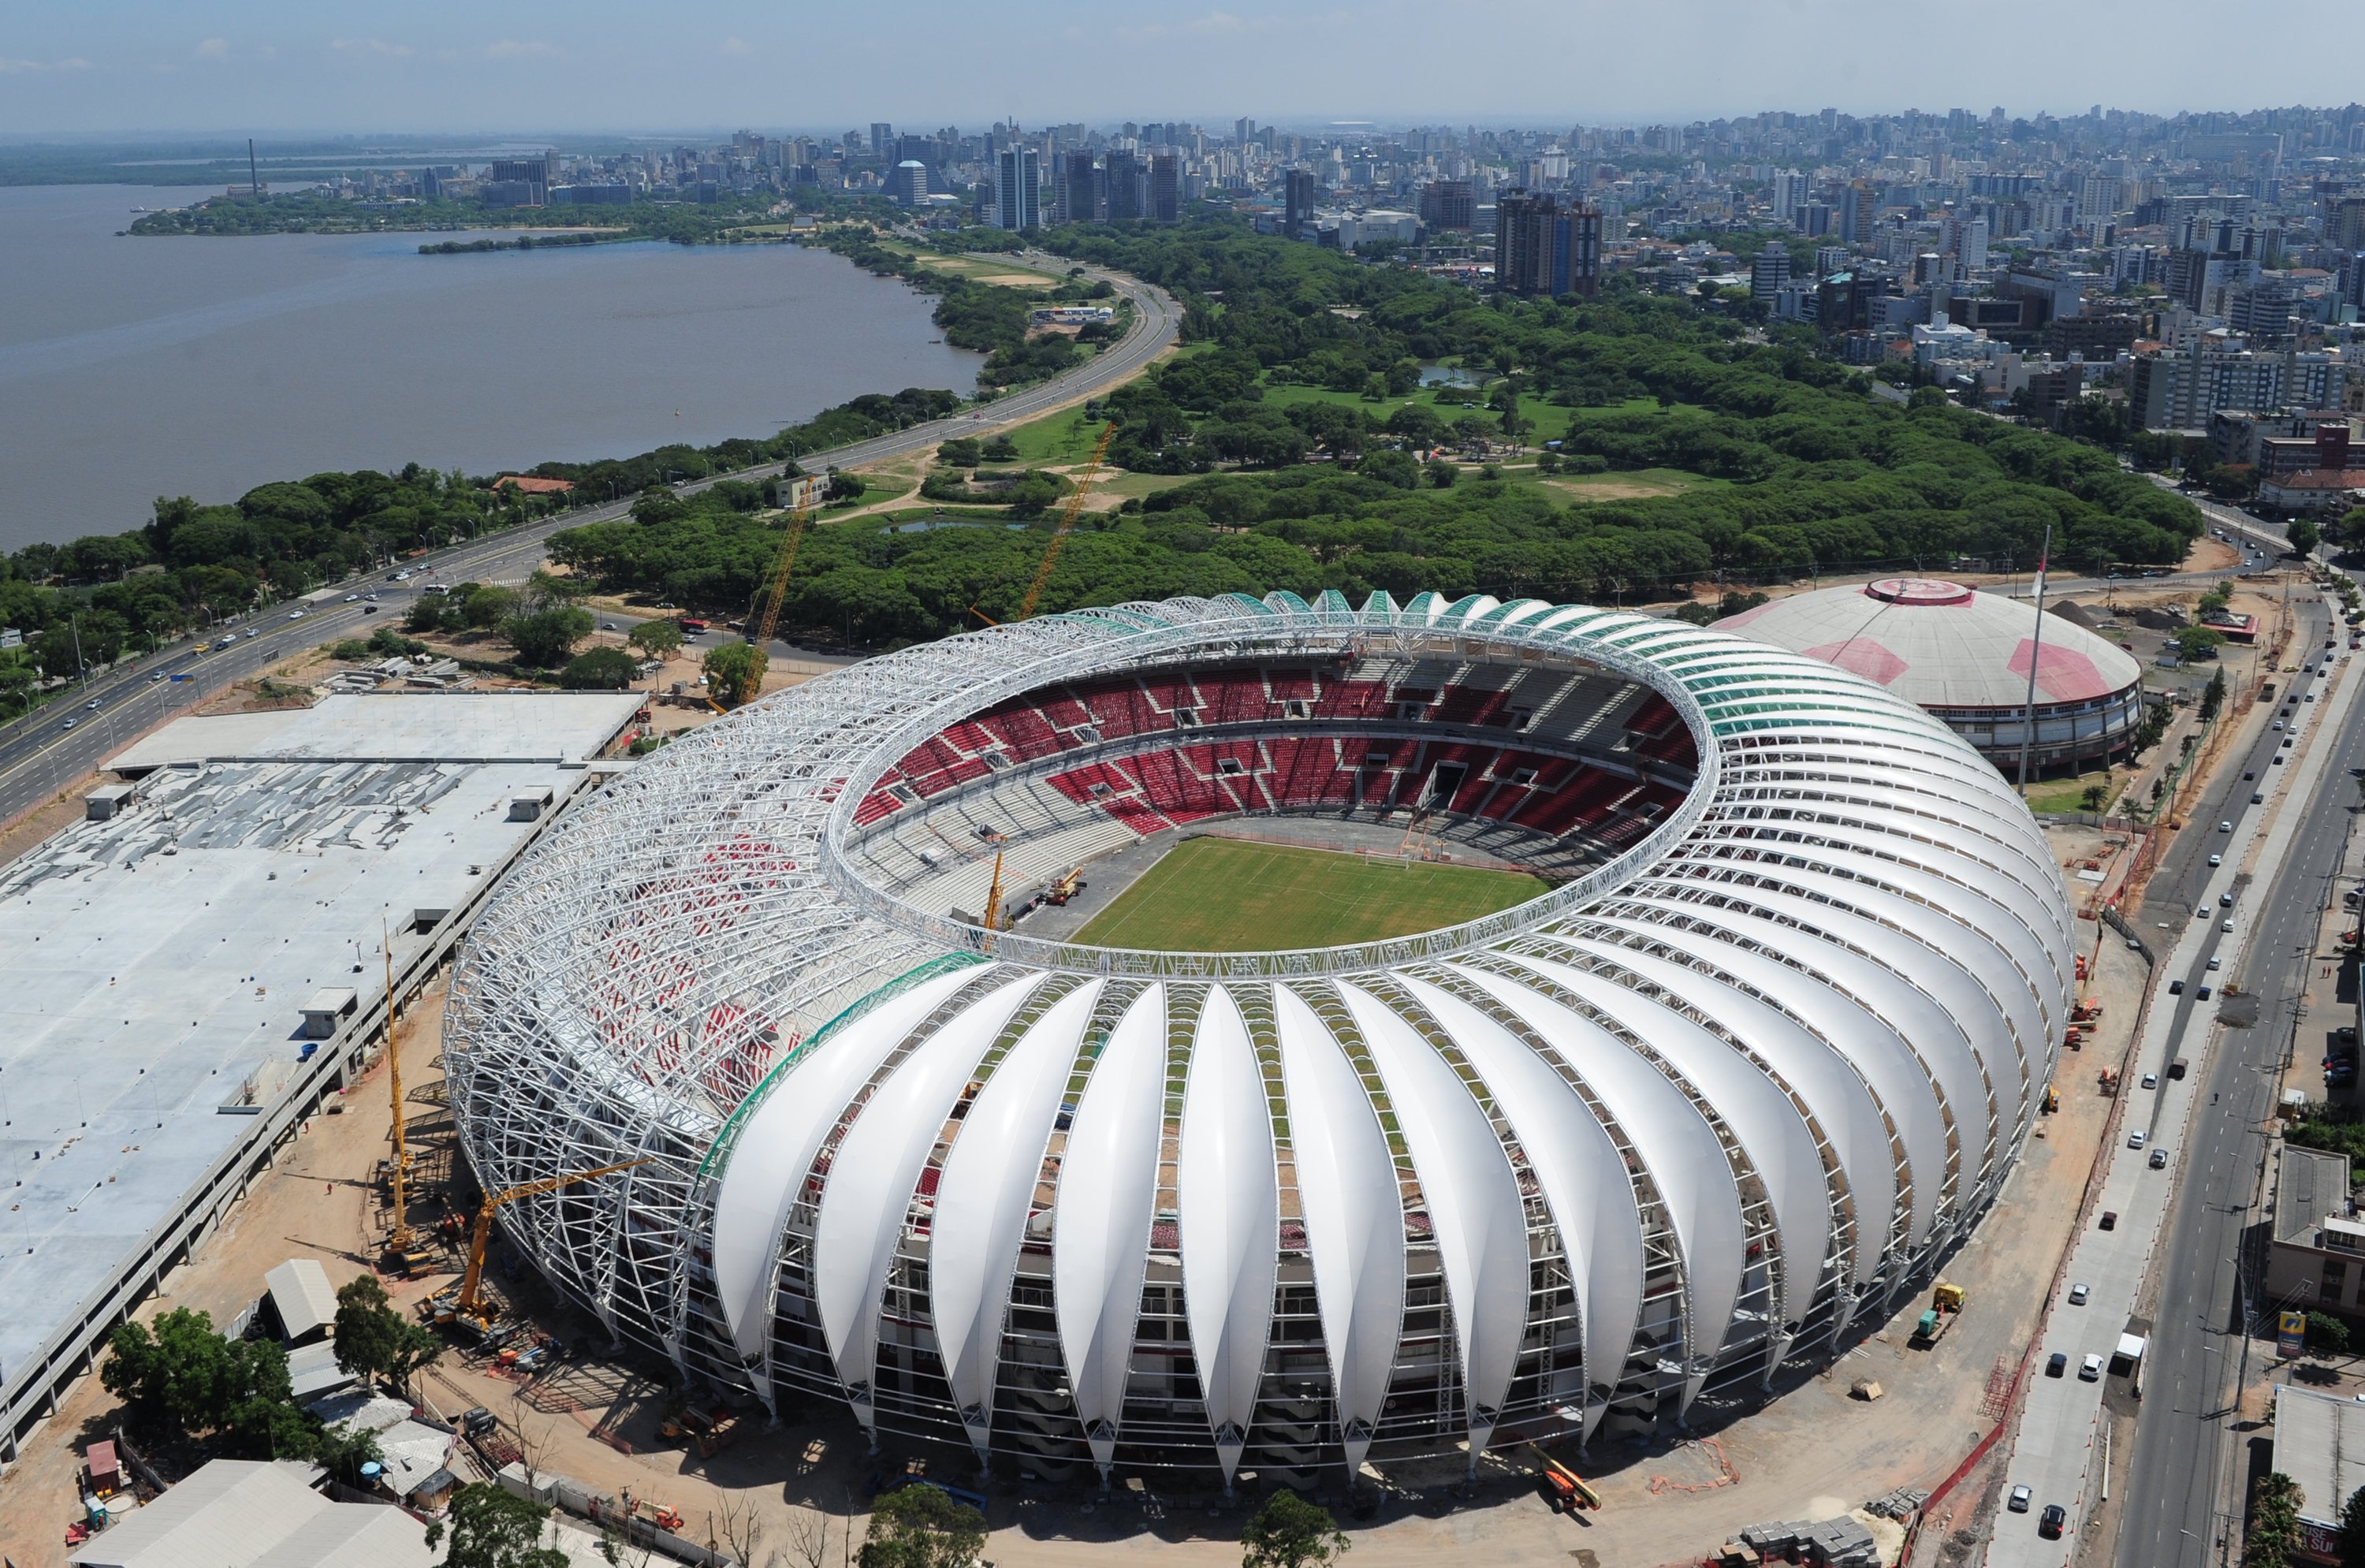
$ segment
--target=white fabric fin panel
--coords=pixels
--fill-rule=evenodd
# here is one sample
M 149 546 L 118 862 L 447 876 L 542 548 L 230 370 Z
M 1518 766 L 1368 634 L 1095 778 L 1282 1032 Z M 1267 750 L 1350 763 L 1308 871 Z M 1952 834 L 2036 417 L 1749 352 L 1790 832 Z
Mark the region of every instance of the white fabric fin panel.
M 1516 1178 L 1496 1130 L 1455 1070 L 1397 1012 L 1360 988 L 1341 985 L 1340 993 L 1380 1073 L 1422 1183 L 1454 1318 L 1473 1459 L 1485 1449 L 1517 1365 L 1528 1307 L 1530 1267 L 1524 1208 Z
M 1053 1269 L 1059 1332 L 1077 1412 L 1098 1464 L 1111 1462 L 1122 1414 L 1156 1202 L 1168 1049 L 1165 988 L 1153 984 L 1127 1007 L 1095 1061 L 1070 1126 L 1059 1171 L 1053 1242 Z
M 820 1204 L 813 1240 L 816 1300 L 839 1378 L 847 1389 L 867 1388 L 873 1379 L 881 1299 L 919 1176 L 961 1090 L 987 1049 L 1044 977 L 1027 972 L 999 987 L 957 1014 L 910 1056 L 878 1087 L 838 1146 Z M 868 1420 L 868 1399 L 856 1400 L 857 1413 Z
M 1082 1039 L 1104 981 L 1093 980 L 1068 993 L 1028 1025 L 995 1067 L 964 1118 L 944 1165 L 930 1236 L 929 1282 L 933 1322 L 953 1398 L 981 1453 L 989 1441 L 1006 1305 L 1048 1140 Z
M 1586 1385 L 1584 1431 L 1588 1436 L 1603 1407 L 1595 1390 L 1615 1385 L 1634 1338 L 1645 1273 L 1642 1235 L 1632 1184 L 1619 1149 L 1584 1101 L 1550 1063 L 1485 1013 L 1429 982 L 1400 974 L 1398 978 L 1446 1027 L 1488 1086 L 1534 1169 L 1560 1237 L 1577 1301 Z
M 1730 1165 L 1717 1136 L 1678 1088 L 1601 1025 L 1508 976 L 1474 969 L 1466 971 L 1471 980 L 1526 1023 L 1590 1085 L 1629 1140 L 1662 1195 L 1684 1265 L 1692 1343 L 1686 1348 L 1691 1365 L 1703 1368 L 1719 1350 L 1731 1326 L 1743 1264 L 1743 1222 Z
M 849 1099 L 909 1034 L 960 987 L 977 979 L 981 970 L 968 967 L 933 977 L 847 1025 L 783 1076 L 743 1126 L 734 1145 L 715 1203 L 714 1257 L 717 1295 L 743 1361 L 762 1356 L 770 1327 L 780 1238 L 813 1161 Z
M 1340 1044 L 1306 1002 L 1282 984 L 1273 992 L 1295 1167 L 1351 1476 L 1360 1469 L 1381 1415 L 1402 1326 L 1405 1272 L 1404 1214 L 1397 1170 L 1364 1084 Z
M 1278 1182 L 1267 1088 L 1244 1021 L 1227 990 L 1209 989 L 1196 1027 L 1186 1088 L 1178 1158 L 1178 1215 L 1187 1321 L 1208 1417 L 1227 1485 L 1240 1457 L 1263 1367 L 1277 1281 Z
M 1910 1195 L 1908 1236 L 1911 1244 L 1919 1246 L 1929 1236 L 1946 1170 L 1946 1124 L 1935 1087 L 1908 1044 L 1853 1000 L 1835 994 L 1799 969 L 1731 942 L 1719 942 L 1713 951 L 1720 965 L 1808 1025 L 1857 1070 L 1898 1130 L 1906 1153 Z
M 1821 1160 L 1808 1128 L 1780 1087 L 1692 1019 L 1603 977 L 1537 958 L 1526 960 L 1604 1012 L 1620 1018 L 1718 1108 L 1764 1182 L 1775 1214 L 1786 1266 L 1781 1281 L 1780 1322 L 1795 1328 L 1810 1305 L 1833 1239 L 1830 1207 Z M 1558 937 L 1574 951 L 1595 953 L 1681 994 L 1690 972 L 1624 948 Z

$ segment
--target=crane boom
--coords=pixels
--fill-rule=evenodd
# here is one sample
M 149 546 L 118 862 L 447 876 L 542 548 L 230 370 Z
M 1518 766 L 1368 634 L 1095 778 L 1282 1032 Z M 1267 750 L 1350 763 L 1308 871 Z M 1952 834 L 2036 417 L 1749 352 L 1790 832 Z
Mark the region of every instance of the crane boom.
M 1113 419 L 1104 426 L 1084 474 L 1078 481 L 1061 513 L 1049 543 L 1014 620 L 1022 622 L 1032 617 L 1067 539 L 1080 514 L 1088 489 L 1098 475 L 1117 425 Z
M 391 965 L 390 935 L 382 923 L 382 948 L 385 956 L 387 1013 L 387 1057 L 391 1116 L 391 1227 L 387 1238 L 388 1250 L 397 1255 L 408 1254 L 413 1240 L 407 1220 L 406 1184 L 408 1161 L 398 1049 L 398 1014 Z
M 1004 851 L 998 849 L 982 918 L 982 925 L 989 931 L 995 929 L 1002 896 L 1002 874 Z
M 455 1307 L 462 1316 L 473 1316 L 478 1309 L 477 1293 L 488 1243 L 490 1227 L 495 1210 L 506 1204 L 651 1162 L 646 1157 L 517 1185 L 485 1199 L 474 1223 L 468 1260 Z
M 748 641 L 758 647 L 766 645 L 773 635 L 784 600 L 793 566 L 810 515 L 810 506 L 800 505 L 793 510 L 756 615 L 751 622 Z

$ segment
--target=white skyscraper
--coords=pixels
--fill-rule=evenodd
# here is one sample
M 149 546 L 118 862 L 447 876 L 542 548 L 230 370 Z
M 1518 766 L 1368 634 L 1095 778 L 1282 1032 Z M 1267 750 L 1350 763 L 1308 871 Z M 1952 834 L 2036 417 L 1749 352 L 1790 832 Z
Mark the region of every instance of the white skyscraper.
M 1807 178 L 1795 169 L 1774 173 L 1769 181 L 1772 215 L 1776 222 L 1787 224 L 1791 221 L 1799 206 L 1804 200 L 1808 186 Z
M 1007 230 L 1024 230 L 1040 228 L 1039 190 L 1040 175 L 1038 152 L 1031 145 L 1014 144 L 1004 148 L 997 154 L 994 218 L 994 226 Z

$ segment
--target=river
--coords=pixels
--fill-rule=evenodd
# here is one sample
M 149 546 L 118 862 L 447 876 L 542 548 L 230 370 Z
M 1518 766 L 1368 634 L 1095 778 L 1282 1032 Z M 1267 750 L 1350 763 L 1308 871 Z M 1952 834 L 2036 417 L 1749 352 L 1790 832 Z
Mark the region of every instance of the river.
M 138 527 L 160 494 L 228 502 L 258 484 L 328 470 L 421 465 L 483 474 L 544 462 L 629 455 L 664 443 L 765 435 L 861 393 L 914 386 L 971 391 L 980 357 L 937 342 L 928 298 L 825 252 L 777 244 L 687 248 L 656 242 L 426 257 L 416 247 L 451 234 L 119 238 L 137 207 L 184 206 L 207 193 L 188 187 L 101 186 L 0 187 L 0 550 Z

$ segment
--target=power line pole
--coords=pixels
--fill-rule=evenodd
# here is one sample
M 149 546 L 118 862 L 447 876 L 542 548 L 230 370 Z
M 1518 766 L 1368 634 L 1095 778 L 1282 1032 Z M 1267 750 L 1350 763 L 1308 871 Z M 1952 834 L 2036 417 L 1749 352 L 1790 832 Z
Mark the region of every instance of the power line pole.
M 2018 768 L 2017 791 L 2024 800 L 2035 728 L 2035 700 L 2038 667 L 2041 657 L 2042 620 L 2046 582 L 2051 525 L 2046 525 L 2034 583 L 2034 600 L 2036 622 L 2032 640 L 2023 738 Z

